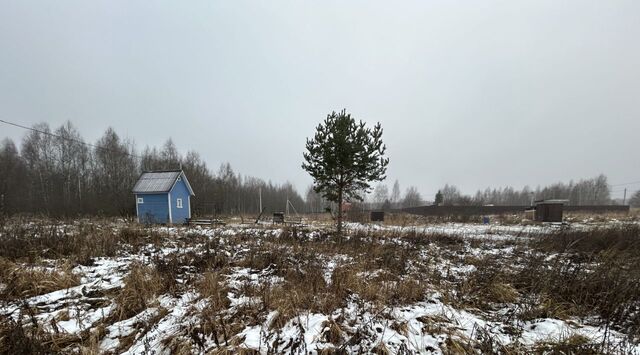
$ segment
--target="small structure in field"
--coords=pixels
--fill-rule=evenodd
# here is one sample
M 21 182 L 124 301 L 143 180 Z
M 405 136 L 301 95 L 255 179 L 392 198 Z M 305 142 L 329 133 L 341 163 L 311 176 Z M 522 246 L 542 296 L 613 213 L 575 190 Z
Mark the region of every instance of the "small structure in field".
M 563 222 L 563 207 L 567 200 L 551 199 L 553 200 L 545 200 L 535 201 L 535 220 L 542 222 Z
M 384 222 L 385 214 L 385 212 L 383 211 L 371 211 L 370 214 L 370 221 L 373 222 Z
M 191 218 L 191 213 L 190 198 L 195 195 L 183 171 L 181 170 L 167 170 L 163 171 L 153 171 L 143 172 L 134 187 L 132 191 L 136 199 L 136 211 L 139 223 L 158 223 L 162 224 L 185 223 Z
M 273 223 L 277 224 L 281 224 L 285 223 L 285 213 L 283 212 L 277 212 L 273 213 Z
M 530 207 L 532 208 L 527 208 L 524 213 L 525 213 L 525 219 L 532 221 L 535 220 L 535 207 Z

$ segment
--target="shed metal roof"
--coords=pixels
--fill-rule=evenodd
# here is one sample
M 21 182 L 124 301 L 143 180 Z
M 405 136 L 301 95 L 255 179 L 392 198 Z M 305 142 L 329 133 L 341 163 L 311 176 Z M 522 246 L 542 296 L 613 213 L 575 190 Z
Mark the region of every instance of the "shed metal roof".
M 181 170 L 176 170 L 172 171 L 156 171 L 144 172 L 137 181 L 132 191 L 134 193 L 165 193 L 170 191 L 176 182 L 178 178 L 182 175 L 190 193 L 194 195 L 193 191 L 185 176 Z

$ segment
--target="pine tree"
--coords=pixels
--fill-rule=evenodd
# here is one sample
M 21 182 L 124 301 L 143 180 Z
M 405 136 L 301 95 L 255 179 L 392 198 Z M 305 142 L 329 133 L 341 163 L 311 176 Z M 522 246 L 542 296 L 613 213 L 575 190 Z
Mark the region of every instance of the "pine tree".
M 434 205 L 438 206 L 442 204 L 443 200 L 443 195 L 440 190 L 439 190 L 435 196 L 435 198 Z
M 638 190 L 632 196 L 629 201 L 629 205 L 633 207 L 640 207 L 640 190 Z
M 392 190 L 391 197 L 390 196 L 392 206 L 396 207 L 397 209 L 397 205 L 400 201 L 401 196 L 400 186 L 398 180 L 396 179 L 393 186 Z
M 371 191 L 370 182 L 384 180 L 389 159 L 384 157 L 386 148 L 382 141 L 382 129 L 379 122 L 371 129 L 366 127 L 364 122 L 356 123 L 355 119 L 344 110 L 339 113 L 333 112 L 329 114 L 323 123 L 317 126 L 315 135 L 313 139 L 307 139 L 302 168 L 308 172 L 314 180 L 314 190 L 330 201 L 336 202 L 338 206 L 337 219 L 337 233 L 341 236 L 342 228 L 343 201 L 362 200 L 362 194 Z

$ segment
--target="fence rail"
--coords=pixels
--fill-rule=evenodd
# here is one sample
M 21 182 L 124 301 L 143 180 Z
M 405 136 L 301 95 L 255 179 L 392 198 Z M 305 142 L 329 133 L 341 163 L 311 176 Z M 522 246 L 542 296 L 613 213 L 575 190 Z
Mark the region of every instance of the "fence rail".
M 528 206 L 420 206 L 400 209 L 400 211 L 418 215 L 429 216 L 449 216 L 451 215 L 466 216 L 497 215 L 506 214 L 516 214 L 521 213 L 532 207 Z M 563 207 L 565 212 L 580 212 L 596 214 L 613 213 L 629 213 L 630 207 L 626 205 L 600 205 L 578 206 L 567 205 Z

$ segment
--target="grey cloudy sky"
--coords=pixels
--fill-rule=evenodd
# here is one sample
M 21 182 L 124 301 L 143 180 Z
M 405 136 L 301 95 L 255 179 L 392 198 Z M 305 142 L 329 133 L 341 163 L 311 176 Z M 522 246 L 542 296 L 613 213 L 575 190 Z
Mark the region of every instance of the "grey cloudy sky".
M 138 145 L 160 145 L 171 135 L 181 152 L 197 150 L 214 170 L 226 160 L 240 173 L 280 182 L 288 179 L 302 189 L 312 182 L 300 167 L 305 140 L 329 111 L 347 108 L 357 119 L 382 123 L 390 160 L 388 185 L 398 178 L 403 189 L 414 184 L 427 198 L 448 181 L 468 193 L 489 186 L 534 186 L 606 173 L 612 184 L 640 180 L 640 1 L 626 1 L 237 1 L 0 1 L 0 118 L 28 125 L 45 121 L 55 127 L 70 119 L 88 141 L 96 140 L 109 125 Z M 0 135 L 19 140 L 25 132 L 2 125 Z

